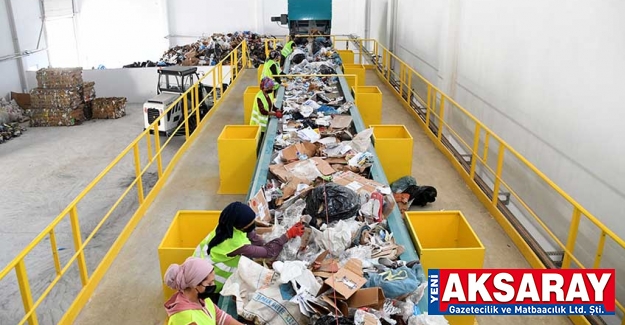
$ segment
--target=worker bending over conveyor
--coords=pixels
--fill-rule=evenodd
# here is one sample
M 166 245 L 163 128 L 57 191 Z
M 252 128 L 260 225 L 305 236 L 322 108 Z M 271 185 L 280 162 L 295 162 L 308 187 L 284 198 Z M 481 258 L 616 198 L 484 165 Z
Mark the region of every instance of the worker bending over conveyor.
M 265 62 L 261 76 L 261 80 L 266 77 L 272 78 L 274 81 L 274 86 L 273 90 L 274 92 L 274 97 L 282 82 L 280 75 L 285 75 L 282 70 L 280 66 L 280 53 L 274 50 L 270 52 L 269 59 Z
M 295 46 L 295 35 L 291 35 L 288 42 L 284 46 L 281 51 L 281 64 L 284 66 L 288 57 L 292 54 Z
M 255 231 L 255 224 L 256 214 L 249 206 L 240 202 L 232 202 L 220 214 L 218 225 L 200 244 L 196 249 L 194 256 L 204 258 L 209 257 L 215 268 L 215 276 L 216 292 L 220 292 L 225 282 L 237 269 L 240 257 L 244 256 L 251 259 L 275 259 L 282 251 L 284 245 L 291 239 L 303 236 L 305 229 L 304 225 L 300 222 L 291 227 L 284 235 L 266 243 Z

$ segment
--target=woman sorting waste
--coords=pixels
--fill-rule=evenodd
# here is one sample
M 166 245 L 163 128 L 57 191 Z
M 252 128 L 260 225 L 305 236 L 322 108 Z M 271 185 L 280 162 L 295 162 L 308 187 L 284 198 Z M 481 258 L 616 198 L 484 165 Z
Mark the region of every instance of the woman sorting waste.
M 194 257 L 209 257 L 215 268 L 215 276 L 216 292 L 220 292 L 227 279 L 236 271 L 240 257 L 244 256 L 251 259 L 262 258 L 275 259 L 281 252 L 285 244 L 291 239 L 303 236 L 305 229 L 304 225 L 300 222 L 288 229 L 286 233 L 280 237 L 265 243 L 261 237 L 255 232 L 255 224 L 256 214 L 249 206 L 240 202 L 232 202 L 220 214 L 218 225 L 200 244 L 196 249 Z
M 274 111 L 274 94 L 273 96 L 274 83 L 272 79 L 267 76 L 260 81 L 260 90 L 256 95 L 253 105 L 251 118 L 250 121 L 250 125 L 259 125 L 261 129 L 261 134 L 259 144 L 262 144 L 266 130 L 269 118 L 269 116 L 274 116 L 281 118 L 283 114 L 279 111 Z
M 164 279 L 165 283 L 171 288 L 178 291 L 164 304 L 164 306 L 169 317 L 168 325 L 243 325 L 225 312 L 220 309 L 207 297 L 215 291 L 215 275 L 214 268 L 209 261 L 200 258 L 190 257 L 182 265 L 174 264 L 170 265 L 166 272 Z

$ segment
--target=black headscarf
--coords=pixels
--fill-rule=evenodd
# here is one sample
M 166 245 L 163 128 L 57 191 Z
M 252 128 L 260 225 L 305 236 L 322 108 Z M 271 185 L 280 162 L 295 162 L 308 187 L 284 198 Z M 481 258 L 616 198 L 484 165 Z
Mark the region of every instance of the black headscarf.
M 254 211 L 247 205 L 240 202 L 233 202 L 228 205 L 221 213 L 214 238 L 210 241 L 207 249 L 207 253 L 210 254 L 211 248 L 216 246 L 228 239 L 233 237 L 234 228 L 241 230 L 252 222 L 256 216 Z

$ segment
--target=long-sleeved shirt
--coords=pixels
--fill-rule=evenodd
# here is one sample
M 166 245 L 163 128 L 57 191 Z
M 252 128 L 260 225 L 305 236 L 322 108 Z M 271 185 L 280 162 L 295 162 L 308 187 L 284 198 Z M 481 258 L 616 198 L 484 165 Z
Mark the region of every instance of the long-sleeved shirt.
M 277 68 L 277 64 L 270 66 L 270 70 L 272 74 L 274 80 L 279 84 L 281 84 L 281 78 L 279 77 L 280 73 L 279 75 Z
M 273 108 L 273 103 L 270 98 L 268 94 L 264 94 L 266 100 L 270 107 L 264 107 L 264 104 L 260 98 L 257 99 L 257 102 L 259 110 L 262 115 L 269 115 L 269 110 L 270 112 Z
M 277 257 L 281 252 L 284 246 L 288 241 L 286 234 L 278 238 L 272 240 L 266 243 L 264 241 L 255 231 L 252 232 L 247 235 L 252 244 L 250 245 L 246 245 L 236 250 L 228 255 L 231 256 L 242 255 L 251 259 L 260 258 L 266 258 L 273 259 Z

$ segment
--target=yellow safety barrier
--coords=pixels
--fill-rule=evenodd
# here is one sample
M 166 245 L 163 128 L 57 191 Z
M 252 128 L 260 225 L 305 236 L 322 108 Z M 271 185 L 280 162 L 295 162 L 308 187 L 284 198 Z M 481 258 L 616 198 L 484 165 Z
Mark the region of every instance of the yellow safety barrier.
M 374 144 L 378 158 L 379 159 L 389 183 L 394 182 L 400 178 L 412 174 L 413 145 L 414 141 L 411 135 L 404 125 L 370 125 L 373 130 L 373 136 Z
M 533 221 L 562 253 L 562 268 L 574 268 L 623 267 L 617 263 L 609 265 L 602 264 L 608 239 L 615 259 L 622 255 L 625 249 L 625 241 L 613 232 L 551 180 L 535 166 L 464 108 L 436 87 L 393 53 L 373 39 L 356 39 L 359 49 L 367 49 L 373 53 L 373 62 L 368 63 L 386 83 L 438 148 L 448 159 L 477 197 L 495 218 L 515 244 L 533 268 L 557 267 L 557 265 L 547 265 L 532 248 L 528 239 L 520 234 L 514 227 L 514 219 L 507 217 L 505 202 L 502 202 L 502 194 L 510 196 L 505 200 L 511 202 Z M 532 198 L 532 189 L 526 187 L 529 181 L 536 182 L 536 187 L 549 190 L 553 206 L 569 208 L 570 220 L 569 232 L 559 237 L 562 221 L 553 216 L 561 210 L 544 210 L 540 205 L 545 204 Z M 577 240 L 582 222 L 589 232 L 598 233 L 594 257 L 586 257 L 576 252 L 576 248 L 588 250 L 589 241 Z M 471 158 L 468 163 L 450 148 L 449 138 L 453 138 Z M 621 325 L 625 325 L 625 308 L 618 298 L 616 303 Z M 589 324 L 588 320 L 580 315 L 568 317 L 576 324 Z M 518 168 L 527 176 L 523 181 L 515 181 L 512 176 L 520 174 Z M 484 178 L 492 179 L 493 184 L 485 184 Z M 419 110 L 412 107 L 418 101 Z M 617 294 L 624 292 L 617 287 Z M 463 128 L 471 130 L 466 132 Z
M 365 127 L 376 124 L 382 124 L 382 111 L 383 95 L 379 88 L 375 86 L 360 86 L 357 88 L 352 88 L 352 92 L 357 99 L 355 103 L 361 115 Z
M 222 131 L 218 138 L 219 173 L 220 185 L 218 191 L 219 194 L 246 194 L 249 188 L 254 172 L 257 159 L 257 146 L 260 139 L 261 130 L 259 125 L 226 125 Z
M 30 244 L 11 261 L 0 273 L 0 280 L 4 280 L 14 270 L 16 277 L 15 285 L 19 288 L 25 314 L 18 324 L 28 323 L 32 325 L 39 324 L 38 309 L 61 280 L 65 282 L 80 281 L 82 288 L 58 324 L 71 324 L 86 303 L 137 224 L 160 190 L 180 158 L 196 137 L 202 127 L 220 105 L 225 94 L 223 83 L 229 76 L 233 81 L 231 86 L 235 84 L 243 66 L 247 66 L 247 44 L 243 42 L 183 94 L 159 117 L 121 152 Z M 120 162 L 129 159 L 133 162 L 134 179 L 98 222 L 90 233 L 85 237 L 79 221 L 79 215 L 100 212 L 79 210 L 79 204 L 86 202 L 84 198 L 94 190 L 111 171 L 120 166 Z M 45 245 L 45 238 L 50 240 L 51 256 L 56 274 L 38 297 L 34 297 L 27 272 L 26 260 L 38 246 Z M 104 257 L 88 268 L 88 261 L 94 261 L 94 256 L 88 256 L 87 247 L 101 231 L 105 223 L 110 220 L 112 215 L 128 215 L 129 212 L 133 214 Z M 160 120 L 179 103 L 183 104 L 184 122 L 177 127 L 173 134 L 183 129 L 186 140 L 167 163 L 164 151 L 173 139 L 174 135 L 162 141 L 158 128 Z M 62 223 L 70 223 L 75 253 L 62 265 L 57 242 L 57 233 Z M 200 83 L 207 78 L 212 78 L 213 82 L 212 97 L 214 105 L 207 115 L 200 121 L 200 107 L 210 96 L 200 99 Z M 158 180 L 151 190 L 147 189 L 143 179 L 150 170 L 155 170 Z M 67 275 L 74 264 L 78 268 L 80 280 Z M 136 204 L 116 210 L 122 203 L 132 199 L 135 194 Z M 235 63 L 227 74 L 223 73 L 224 62 Z M 194 118 L 197 126 L 195 133 L 189 126 Z M 192 111 L 188 111 L 188 101 L 183 99 L 191 97 Z M 90 207 L 87 203 L 80 208 Z
M 251 116 L 254 102 L 255 98 L 257 94 L 260 90 L 260 86 L 250 86 L 246 88 L 246 89 L 243 96 L 244 98 L 244 106 L 243 104 L 244 112 L 244 124 L 247 125 L 250 123 Z
M 404 213 L 427 279 L 429 269 L 482 269 L 485 257 L 485 248 L 465 217 L 460 211 L 439 211 L 417 212 L 412 211 Z M 473 325 L 476 321 L 475 316 L 465 315 L 467 316 L 445 316 L 451 325 Z
M 162 279 L 168 267 L 172 264 L 181 264 L 189 257 L 193 255 L 196 248 L 201 241 L 217 226 L 221 211 L 190 211 L 182 210 L 177 213 L 164 236 L 158 248 L 159 261 Z M 165 301 L 176 292 L 171 289 L 163 282 L 163 292 Z

